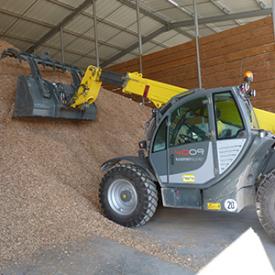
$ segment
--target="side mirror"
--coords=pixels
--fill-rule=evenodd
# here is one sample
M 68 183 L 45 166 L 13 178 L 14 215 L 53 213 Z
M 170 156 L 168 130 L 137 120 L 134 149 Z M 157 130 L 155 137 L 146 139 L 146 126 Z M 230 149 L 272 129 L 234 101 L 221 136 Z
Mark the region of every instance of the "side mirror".
M 244 81 L 240 86 L 240 91 L 244 96 L 251 97 L 255 97 L 256 95 L 256 91 L 255 89 L 251 89 L 250 85 L 253 81 L 253 73 L 250 71 L 246 71 L 244 74 Z

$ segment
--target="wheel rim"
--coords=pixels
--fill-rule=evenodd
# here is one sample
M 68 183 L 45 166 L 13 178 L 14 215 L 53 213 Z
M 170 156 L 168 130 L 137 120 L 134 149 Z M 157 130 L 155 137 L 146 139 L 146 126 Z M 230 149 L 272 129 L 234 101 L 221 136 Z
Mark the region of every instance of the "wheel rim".
M 108 192 L 108 200 L 109 204 L 113 210 L 117 213 L 121 215 L 128 215 L 130 214 L 136 209 L 138 201 L 137 197 L 137 193 L 132 183 L 129 181 L 125 179 L 116 179 L 110 186 Z

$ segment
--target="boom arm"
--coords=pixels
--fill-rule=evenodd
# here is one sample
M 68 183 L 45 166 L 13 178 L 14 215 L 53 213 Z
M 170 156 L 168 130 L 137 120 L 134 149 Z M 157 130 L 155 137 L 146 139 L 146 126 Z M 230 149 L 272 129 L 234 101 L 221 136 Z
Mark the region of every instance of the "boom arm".
M 123 93 L 128 94 L 137 95 L 147 99 L 157 108 L 161 108 L 165 104 L 173 97 L 189 90 L 176 86 L 152 80 L 148 79 L 142 77 L 142 74 L 136 72 L 123 74 L 111 72 L 106 72 L 94 66 L 90 65 L 87 69 L 81 81 L 81 83 L 72 100 L 71 107 L 80 109 L 87 104 L 89 105 L 95 102 L 98 96 L 102 83 L 106 84 L 110 84 L 121 87 Z M 275 135 L 275 125 L 274 127 L 275 114 L 273 113 L 254 108 L 258 122 L 260 128 L 270 131 Z
M 117 73 L 109 72 L 104 72 L 99 68 L 95 67 L 91 65 L 87 69 L 82 80 L 80 85 L 74 97 L 72 102 L 71 107 L 76 108 L 81 106 L 84 104 L 91 104 L 97 99 L 102 83 L 111 84 L 122 87 L 122 92 L 126 94 L 131 94 L 140 96 L 145 98 L 152 102 L 155 107 L 159 108 L 168 102 L 174 96 L 184 92 L 189 91 L 187 89 L 148 79 L 142 77 L 142 74 L 136 72 L 132 73 L 121 74 Z

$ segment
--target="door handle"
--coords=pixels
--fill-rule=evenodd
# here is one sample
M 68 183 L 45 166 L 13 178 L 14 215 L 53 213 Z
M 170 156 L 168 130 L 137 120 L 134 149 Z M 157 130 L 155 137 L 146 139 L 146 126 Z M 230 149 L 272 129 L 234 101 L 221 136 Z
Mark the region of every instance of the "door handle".
M 173 165 L 174 165 L 174 154 L 171 154 L 170 157 L 170 164 Z

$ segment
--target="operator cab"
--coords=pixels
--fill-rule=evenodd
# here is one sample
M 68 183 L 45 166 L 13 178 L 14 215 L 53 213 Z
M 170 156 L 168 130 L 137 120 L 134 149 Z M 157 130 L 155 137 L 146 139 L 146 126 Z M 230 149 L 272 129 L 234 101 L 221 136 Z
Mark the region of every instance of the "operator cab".
M 238 87 L 231 87 L 203 90 L 205 89 L 196 90 L 184 95 L 176 97 L 170 107 L 161 109 L 163 114 L 160 119 L 157 128 L 152 137 L 150 147 L 150 161 L 162 187 L 175 187 L 179 186 L 192 187 L 197 186 L 204 188 L 214 183 L 217 179 L 221 179 L 231 171 L 238 163 L 237 159 L 241 159 L 244 149 L 250 142 L 250 133 L 252 128 L 258 128 L 258 126 L 249 97 L 256 93 L 250 89 L 250 84 L 252 79 L 249 73 L 243 84 Z

